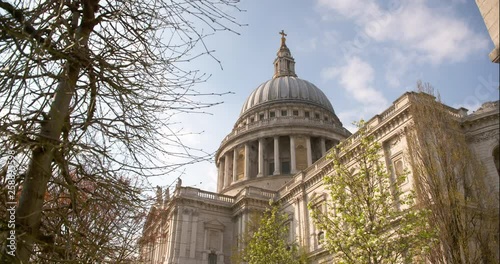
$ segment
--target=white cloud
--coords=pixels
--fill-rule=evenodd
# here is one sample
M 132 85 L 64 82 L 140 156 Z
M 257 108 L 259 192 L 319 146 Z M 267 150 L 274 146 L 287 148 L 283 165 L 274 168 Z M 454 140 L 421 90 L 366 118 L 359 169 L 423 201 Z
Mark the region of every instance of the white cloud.
M 408 75 L 412 66 L 418 59 L 418 55 L 414 52 L 402 52 L 398 49 L 390 49 L 387 51 L 389 54 L 388 59 L 385 66 L 386 67 L 385 78 L 387 84 L 391 87 L 396 87 L 401 88 L 401 84 L 400 80 Z M 415 72 L 412 73 L 415 74 Z
M 369 31 L 365 28 L 366 33 L 370 36 L 379 41 L 392 41 L 404 46 L 404 49 L 415 50 L 421 53 L 424 58 L 433 63 L 437 64 L 447 60 L 452 61 L 462 61 L 470 54 L 476 51 L 482 50 L 487 48 L 488 40 L 474 33 L 465 21 L 436 9 L 429 8 L 424 1 L 414 1 L 402 8 L 402 11 L 389 16 L 387 25 L 375 31 Z
M 327 68 L 322 71 L 322 77 L 327 80 L 335 78 L 338 78 L 340 83 L 344 89 L 358 101 L 364 104 L 375 105 L 385 105 L 387 101 L 380 92 L 371 86 L 371 84 L 374 80 L 374 70 L 371 65 L 357 57 L 352 57 L 345 66 L 339 67 L 333 67 Z
M 374 0 L 318 0 L 318 4 L 321 9 L 329 9 L 334 10 L 340 14 L 346 17 L 351 18 L 361 18 L 365 17 L 365 18 L 369 17 L 372 13 L 378 12 L 379 8 L 377 4 L 376 4 Z
M 329 9 L 352 20 L 362 28 L 358 35 L 366 35 L 376 42 L 389 43 L 405 52 L 417 51 L 423 59 L 434 64 L 438 64 L 447 61 L 463 61 L 468 55 L 478 51 L 486 50 L 488 46 L 488 39 L 474 32 L 466 21 L 456 16 L 447 9 L 429 7 L 427 1 L 419 0 L 402 2 L 402 6 L 383 7 L 377 2 L 373 0 L 318 0 L 318 4 L 325 9 Z
M 339 118 L 342 122 L 344 127 L 350 131 L 351 133 L 355 133 L 357 131 L 357 127 L 352 123 L 355 121 L 359 121 L 360 117 L 359 115 L 359 111 L 355 110 L 350 110 L 348 111 L 343 111 L 338 113 L 338 116 Z
M 353 121 L 359 121 L 352 118 L 369 118 L 374 115 L 385 109 L 388 104 L 387 100 L 380 91 L 374 88 L 371 84 L 374 82 L 375 74 L 374 70 L 371 65 L 357 57 L 352 57 L 347 61 L 346 65 L 339 67 L 333 67 L 327 68 L 322 71 L 322 77 L 326 80 L 337 79 L 342 88 L 357 101 L 361 104 L 362 113 L 359 110 L 355 113 L 346 112 L 338 114 L 345 117 L 343 121 L 349 124 Z M 357 110 L 359 106 L 357 105 Z

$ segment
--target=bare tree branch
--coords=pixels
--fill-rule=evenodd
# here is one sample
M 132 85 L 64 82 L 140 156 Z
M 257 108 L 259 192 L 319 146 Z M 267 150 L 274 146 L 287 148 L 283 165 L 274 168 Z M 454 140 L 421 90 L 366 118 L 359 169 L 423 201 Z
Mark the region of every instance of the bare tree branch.
M 203 39 L 217 31 L 233 31 L 238 25 L 233 15 L 223 12 L 222 5 L 238 12 L 237 1 L 76 0 L 18 1 L 12 3 L 0 0 L 0 161 L 7 162 L 9 151 L 14 150 L 14 158 L 20 171 L 17 196 L 16 223 L 17 248 L 15 257 L 2 253 L 2 261 L 21 262 L 26 263 L 30 261 L 51 263 L 78 259 L 90 263 L 112 259 L 116 262 L 132 259 L 131 243 L 140 215 L 127 210 L 140 212 L 145 200 L 140 193 L 142 181 L 129 180 L 139 176 L 146 177 L 171 172 L 184 165 L 211 158 L 213 154 L 185 145 L 181 142 L 183 132 L 173 118 L 182 113 L 196 113 L 220 103 L 206 96 L 221 95 L 194 90 L 195 85 L 206 80 L 207 76 L 196 71 L 185 70 L 186 63 L 202 54 L 213 56 Z M 99 221 L 107 212 L 113 212 L 111 218 Z M 6 191 L 6 179 L 3 175 L 2 191 Z M 1 252 L 7 253 L 4 243 Z M 3 235 L 10 231 L 2 228 Z M 114 238 L 108 234 L 120 234 Z

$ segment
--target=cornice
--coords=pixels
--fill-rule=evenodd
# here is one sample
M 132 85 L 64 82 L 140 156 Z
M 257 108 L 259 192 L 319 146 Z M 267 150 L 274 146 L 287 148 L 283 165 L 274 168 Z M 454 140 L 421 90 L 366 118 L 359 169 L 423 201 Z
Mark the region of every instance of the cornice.
M 478 114 L 474 113 L 467 116 L 462 119 L 462 124 L 466 125 L 467 124 L 476 124 L 482 122 L 483 120 L 494 119 L 498 119 L 500 115 L 499 110 L 497 109 L 492 109 L 494 110 L 483 112 Z

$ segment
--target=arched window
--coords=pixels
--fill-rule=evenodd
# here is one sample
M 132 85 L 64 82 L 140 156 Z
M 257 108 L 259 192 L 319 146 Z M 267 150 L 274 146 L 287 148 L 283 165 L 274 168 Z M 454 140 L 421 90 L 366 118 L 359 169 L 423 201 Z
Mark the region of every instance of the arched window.
M 500 161 L 499 146 L 496 146 L 493 151 L 493 154 L 494 162 L 499 178 L 500 176 Z
M 394 162 L 394 167 L 396 176 L 400 176 L 404 174 L 404 170 L 403 163 L 402 159 L 399 159 Z

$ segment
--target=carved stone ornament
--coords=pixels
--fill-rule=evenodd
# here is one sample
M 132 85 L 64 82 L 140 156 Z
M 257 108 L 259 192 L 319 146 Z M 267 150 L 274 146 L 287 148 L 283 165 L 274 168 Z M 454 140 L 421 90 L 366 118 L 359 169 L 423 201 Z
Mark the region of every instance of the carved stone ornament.
M 487 141 L 492 139 L 496 139 L 497 143 L 499 140 L 499 131 L 486 131 L 488 132 L 479 133 L 481 134 L 471 136 L 469 139 L 469 141 L 478 143 L 479 142 Z
M 400 130 L 396 132 L 394 136 L 392 137 L 391 141 L 391 145 L 394 146 L 398 144 L 401 140 L 405 134 L 405 133 L 404 129 L 400 129 Z

